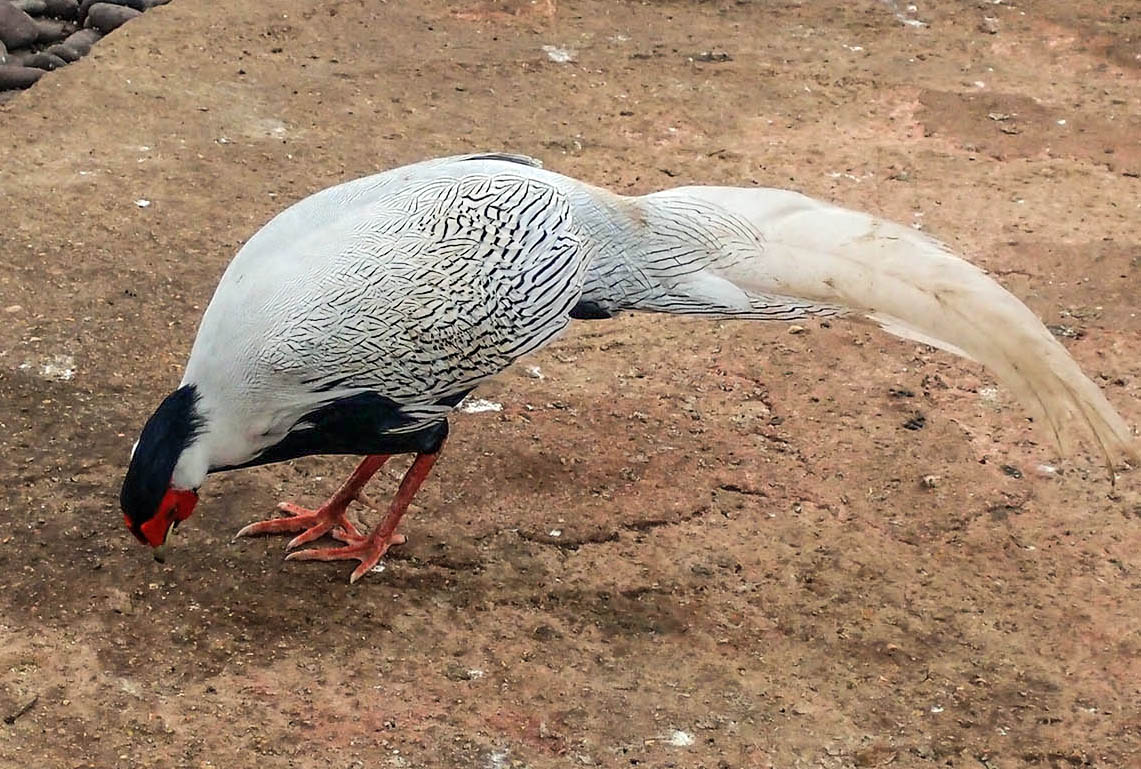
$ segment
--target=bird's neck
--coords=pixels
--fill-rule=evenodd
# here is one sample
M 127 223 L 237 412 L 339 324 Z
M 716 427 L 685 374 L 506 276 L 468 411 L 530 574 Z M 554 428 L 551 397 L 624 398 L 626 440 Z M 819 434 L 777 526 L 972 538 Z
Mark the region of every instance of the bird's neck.
M 196 489 L 203 483 L 210 467 L 209 440 L 202 440 L 209 435 L 203 435 L 182 451 L 174 468 L 170 482 L 174 488 L 190 490 Z
M 206 475 L 195 468 L 197 452 L 191 450 L 199 441 L 206 425 L 199 409 L 199 396 L 194 386 L 183 386 L 166 397 L 147 421 L 133 450 L 121 492 L 121 503 L 125 512 L 133 519 L 141 521 L 153 516 L 167 490 L 172 484 L 181 489 L 195 489 Z

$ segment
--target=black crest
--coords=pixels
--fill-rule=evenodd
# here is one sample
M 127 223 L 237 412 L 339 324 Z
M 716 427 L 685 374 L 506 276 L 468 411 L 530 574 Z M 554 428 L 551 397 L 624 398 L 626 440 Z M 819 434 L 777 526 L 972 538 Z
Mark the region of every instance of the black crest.
M 123 483 L 120 495 L 121 508 L 128 518 L 137 526 L 154 516 L 161 501 L 169 486 L 172 474 L 180 456 L 202 430 L 205 422 L 197 410 L 199 396 L 194 385 L 185 385 L 166 397 L 145 424 Z

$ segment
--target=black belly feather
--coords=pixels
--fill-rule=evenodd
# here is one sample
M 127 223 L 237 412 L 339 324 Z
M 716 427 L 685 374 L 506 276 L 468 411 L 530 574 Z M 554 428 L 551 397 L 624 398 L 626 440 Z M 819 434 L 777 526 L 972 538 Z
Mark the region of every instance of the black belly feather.
M 210 468 L 211 473 L 274 463 L 311 455 L 354 455 L 420 453 L 434 453 L 440 449 L 448 434 L 448 422 L 444 418 L 416 430 L 396 432 L 414 423 L 393 400 L 377 393 L 366 392 L 333 401 L 306 414 L 282 440 L 266 449 L 249 461 L 240 464 Z M 454 407 L 468 394 L 469 390 L 439 400 L 440 404 Z
M 609 319 L 615 317 L 618 313 L 617 311 L 607 308 L 596 302 L 589 300 L 581 300 L 569 311 L 569 318 L 577 320 L 594 320 Z

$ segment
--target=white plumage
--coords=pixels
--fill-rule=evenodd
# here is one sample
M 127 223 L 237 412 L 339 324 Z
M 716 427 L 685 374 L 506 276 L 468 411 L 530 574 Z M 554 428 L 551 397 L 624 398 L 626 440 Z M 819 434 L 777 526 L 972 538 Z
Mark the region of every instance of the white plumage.
M 572 317 L 603 317 L 629 310 L 768 320 L 839 316 L 880 325 L 884 330 L 974 359 L 993 371 L 1066 452 L 1079 431 L 1091 436 L 1110 464 L 1139 457 L 1136 440 L 1107 400 L 1030 310 L 981 271 L 913 229 L 780 190 L 689 186 L 638 197 L 623 197 L 541 168 L 527 157 L 491 154 L 437 159 L 325 189 L 282 212 L 251 238 L 228 267 L 205 314 L 179 392 L 187 392 L 160 422 L 178 421 L 188 402 L 195 426 L 164 481 L 178 489 L 196 489 L 210 471 L 316 453 L 390 454 L 409 450 L 434 457 L 446 434 L 446 415 L 470 389 L 561 334 Z M 161 443 L 161 429 L 148 424 L 135 457 Z M 344 531 L 343 507 L 324 516 Z

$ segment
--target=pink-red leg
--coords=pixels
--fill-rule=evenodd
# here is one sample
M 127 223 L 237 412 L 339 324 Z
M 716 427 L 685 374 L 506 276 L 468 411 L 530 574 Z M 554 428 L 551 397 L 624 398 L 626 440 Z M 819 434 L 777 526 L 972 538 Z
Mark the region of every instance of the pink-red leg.
M 278 503 L 277 509 L 290 515 L 247 525 L 237 533 L 236 537 L 267 534 L 303 532 L 288 543 L 287 549 L 292 549 L 315 540 L 328 533 L 343 541 L 352 542 L 362 541 L 366 539 L 348 519 L 346 513 L 349 504 L 354 500 L 369 504 L 361 492 L 363 488 L 388 459 L 390 455 L 371 455 L 364 458 L 345 482 L 328 500 L 315 510 L 304 508 L 289 502 Z
M 396 534 L 395 530 L 407 508 L 439 456 L 438 451 L 430 454 L 418 454 L 403 478 L 396 494 L 392 500 L 384 517 L 368 536 L 357 541 L 352 541 L 344 547 L 301 550 L 289 554 L 286 560 L 316 560 L 320 561 L 357 560 L 361 561 L 350 577 L 350 582 L 354 583 L 377 564 L 380 559 L 392 545 L 404 544 L 404 535 Z

